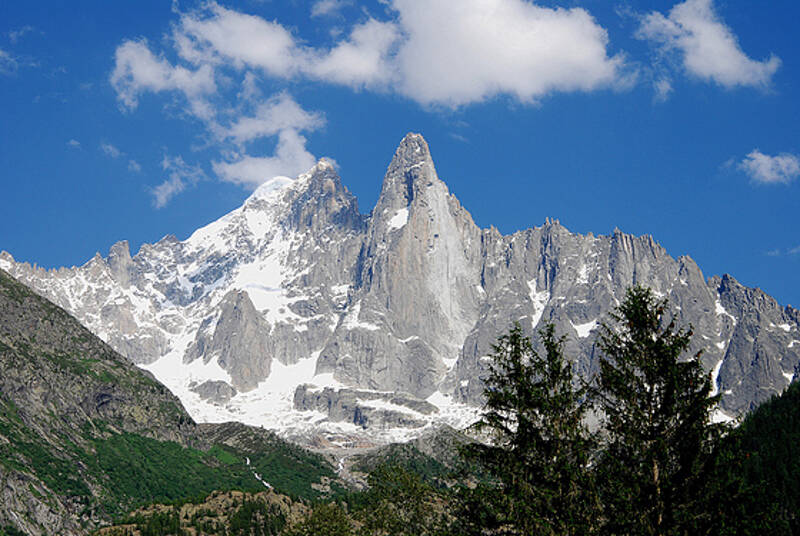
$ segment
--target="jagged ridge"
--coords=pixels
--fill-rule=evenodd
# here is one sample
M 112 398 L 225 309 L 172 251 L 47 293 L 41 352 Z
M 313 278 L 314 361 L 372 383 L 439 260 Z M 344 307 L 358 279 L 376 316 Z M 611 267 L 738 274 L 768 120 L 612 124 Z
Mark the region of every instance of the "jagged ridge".
M 67 309 L 110 344 L 165 382 L 199 420 L 235 419 L 278 428 L 288 435 L 301 435 L 320 422 L 292 409 L 294 386 L 309 383 L 322 387 L 404 392 L 440 407 L 430 417 L 364 396 L 358 403 L 374 411 L 404 411 L 413 421 L 463 423 L 475 414 L 459 404 L 480 405 L 486 357 L 495 338 L 517 319 L 532 330 L 543 321 L 555 322 L 557 331 L 568 335 L 567 352 L 575 358 L 576 373 L 589 376 L 596 368 L 594 338 L 598 324 L 632 284 L 644 284 L 670 299 L 680 322 L 694 326 L 694 347 L 705 349 L 704 362 L 722 396 L 722 410 L 733 417 L 786 387 L 800 364 L 800 314 L 790 307 L 783 308 L 760 290 L 744 288 L 728 275 L 706 281 L 691 257 L 673 258 L 649 236 L 635 237 L 616 230 L 609 236 L 576 235 L 550 219 L 542 226 L 504 236 L 495 229 L 480 229 L 439 178 L 424 138 L 411 133 L 402 140 L 387 171 L 378 202 L 369 215 L 360 215 L 355 199 L 342 184 L 331 162 L 325 160 L 282 188 L 261 187 L 242 206 L 181 242 L 172 236 L 142 248 L 132 259 L 125 242 L 114 245 L 107 259 L 97 256 L 80 268 L 46 271 L 15 262 L 7 252 L 0 255 L 0 265 Z M 218 392 L 219 383 L 199 389 L 207 381 L 228 383 L 234 396 L 208 401 L 200 394 Z M 356 426 L 330 425 L 337 432 L 357 432 Z

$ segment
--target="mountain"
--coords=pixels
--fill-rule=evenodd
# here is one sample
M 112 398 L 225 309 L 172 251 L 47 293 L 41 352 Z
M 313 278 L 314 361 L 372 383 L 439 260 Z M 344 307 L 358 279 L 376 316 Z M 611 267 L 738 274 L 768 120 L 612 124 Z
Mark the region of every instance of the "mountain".
M 238 208 L 182 241 L 170 235 L 131 256 L 127 242 L 116 243 L 105 258 L 98 255 L 81 267 L 46 270 L 15 261 L 9 253 L 0 253 L 0 267 L 65 309 L 116 350 L 150 372 L 178 396 L 195 419 L 205 422 L 234 420 L 279 430 L 286 436 L 307 440 L 318 429 L 335 441 L 352 441 L 366 435 L 382 441 L 416 436 L 434 423 L 461 426 L 471 421 L 480 405 L 490 345 L 516 320 L 531 330 L 548 321 L 568 337 L 566 352 L 575 359 L 575 372 L 587 378 L 597 370 L 596 329 L 632 284 L 643 284 L 669 300 L 679 323 L 693 325 L 693 350 L 705 349 L 703 361 L 722 397 L 718 419 L 739 416 L 788 385 L 800 367 L 800 312 L 781 305 L 760 290 L 745 287 L 728 275 L 707 279 L 689 256 L 673 258 L 651 236 L 632 236 L 617 230 L 606 236 L 572 234 L 556 220 L 505 237 L 494 228 L 480 229 L 437 175 L 429 147 L 421 135 L 409 134 L 402 140 L 388 168 L 376 206 L 368 215 L 360 214 L 356 200 L 343 185 L 332 162 L 324 159 L 296 180 L 278 179 L 261 186 Z
M 0 534 L 81 535 L 142 503 L 180 501 L 220 489 L 238 489 L 252 492 L 265 491 L 266 487 L 301 498 L 318 499 L 343 488 L 328 460 L 283 441 L 272 433 L 237 423 L 197 425 L 167 388 L 97 338 L 63 310 L 39 296 L 0 270 Z

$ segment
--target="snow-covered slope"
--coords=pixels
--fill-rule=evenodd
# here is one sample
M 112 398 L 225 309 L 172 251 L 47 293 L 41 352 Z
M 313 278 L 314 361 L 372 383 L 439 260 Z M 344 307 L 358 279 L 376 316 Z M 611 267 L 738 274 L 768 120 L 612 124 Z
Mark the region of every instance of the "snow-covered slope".
M 800 314 L 790 307 L 783 308 L 759 290 L 744 288 L 729 276 L 707 280 L 690 257 L 673 258 L 649 236 L 635 237 L 616 231 L 611 236 L 576 235 L 550 219 L 544 225 L 504 237 L 494 229 L 479 229 L 437 175 L 427 144 L 419 135 L 409 134 L 400 145 L 388 169 L 377 205 L 369 216 L 362 215 L 329 161 L 323 160 L 298 179 L 278 178 L 259 188 L 240 207 L 181 241 L 171 235 L 131 256 L 126 242 L 115 243 L 106 259 L 98 255 L 81 267 L 47 271 L 14 261 L 9 253 L 0 253 L 0 267 L 71 312 L 96 334 L 165 383 L 199 421 L 239 420 L 300 437 L 321 429 L 351 438 L 366 433 L 381 440 L 415 435 L 431 423 L 465 424 L 475 417 L 491 343 L 517 319 L 530 329 L 546 321 L 568 336 L 568 354 L 574 357 L 576 373 L 587 376 L 596 371 L 595 340 L 597 328 L 630 285 L 641 282 L 671 300 L 681 323 L 694 325 L 694 346 L 705 349 L 704 361 L 723 399 L 720 416 L 739 414 L 788 384 L 800 364 Z

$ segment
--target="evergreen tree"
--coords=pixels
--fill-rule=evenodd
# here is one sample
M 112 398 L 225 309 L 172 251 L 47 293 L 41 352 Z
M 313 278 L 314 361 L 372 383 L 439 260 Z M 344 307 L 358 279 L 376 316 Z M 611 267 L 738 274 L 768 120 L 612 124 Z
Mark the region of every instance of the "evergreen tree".
M 363 508 L 355 515 L 362 523 L 360 534 L 366 536 L 421 536 L 441 534 L 444 530 L 445 522 L 441 499 L 432 487 L 423 481 L 419 475 L 408 471 L 397 465 L 381 465 L 369 474 L 368 481 L 370 488 L 366 493 Z
M 714 442 L 721 427 L 710 423 L 710 413 L 719 397 L 710 397 L 711 388 L 710 375 L 703 372 L 698 353 L 687 360 L 681 360 L 690 345 L 691 332 L 677 327 L 674 318 L 668 314 L 666 300 L 658 300 L 649 289 L 637 286 L 628 290 L 625 300 L 611 316 L 616 325 L 603 325 L 599 343 L 601 352 L 598 394 L 607 442 L 599 465 L 606 532 L 612 534 L 690 534 L 704 514 L 700 488 Z
M 475 525 L 494 526 L 503 533 L 549 535 L 591 534 L 596 528 L 597 503 L 589 463 L 593 448 L 593 439 L 584 425 L 584 417 L 588 408 L 586 387 L 575 388 L 572 369 L 563 352 L 564 337 L 556 338 L 553 325 L 548 325 L 539 332 L 546 353 L 542 358 L 534 351 L 530 338 L 524 335 L 518 322 L 509 333 L 500 337 L 493 349 L 493 358 L 485 389 L 485 413 L 476 428 L 489 432 L 493 443 L 489 445 L 472 445 L 466 454 L 479 461 L 498 481 L 500 494 L 486 500 L 490 508 L 472 510 L 469 514 L 476 519 Z
M 287 536 L 351 536 L 353 533 L 351 522 L 344 510 L 337 503 L 329 503 L 316 506 L 307 518 L 287 531 Z

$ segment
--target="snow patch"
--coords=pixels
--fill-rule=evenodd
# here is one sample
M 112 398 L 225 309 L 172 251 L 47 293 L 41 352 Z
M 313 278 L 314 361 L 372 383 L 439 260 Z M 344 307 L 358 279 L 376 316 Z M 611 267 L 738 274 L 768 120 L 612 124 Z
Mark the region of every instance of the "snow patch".
M 585 264 L 581 264 L 575 283 L 578 284 L 588 284 L 589 280 L 589 272 L 588 268 Z
M 788 344 L 788 348 L 790 349 L 794 347 L 796 345 L 800 345 L 800 340 L 793 340 Z
M 782 372 L 782 375 L 786 378 L 788 382 L 791 382 L 792 381 L 794 377 L 794 373 L 792 372 Z
M 277 176 L 263 183 L 249 196 L 248 201 L 253 200 L 276 200 L 279 192 L 289 185 L 295 182 L 295 180 L 284 176 Z
M 593 330 L 597 327 L 598 323 L 597 318 L 591 321 L 583 324 L 575 324 L 570 321 L 570 322 L 580 338 L 584 338 L 588 337 Z
M 389 229 L 399 229 L 405 226 L 408 220 L 409 211 L 407 207 L 401 209 L 395 213 L 393 217 L 388 221 L 388 225 Z
M 728 415 L 720 409 L 718 408 L 713 410 L 710 417 L 710 421 L 715 424 L 720 423 L 728 423 L 735 420 L 734 418 Z
M 733 319 L 734 323 L 736 322 L 736 318 L 732 315 L 722 306 L 721 302 L 718 297 L 715 302 L 715 311 L 718 316 L 723 316 L 721 315 L 727 316 Z
M 532 327 L 535 328 L 538 324 L 542 316 L 550 297 L 550 293 L 546 289 L 541 291 L 537 291 L 537 283 L 535 278 L 527 282 L 529 289 L 529 295 L 533 305 L 533 312 L 531 319 Z
M 361 307 L 361 302 L 358 300 L 346 314 L 342 324 L 344 328 L 348 330 L 363 329 L 371 331 L 375 331 L 380 329 L 380 327 L 371 323 L 360 321 L 359 318 Z
M 710 396 L 715 396 L 719 393 L 718 382 L 718 378 L 720 371 L 721 367 L 723 364 L 724 359 L 720 359 L 715 365 L 711 372 L 711 376 L 712 390 Z
M 786 323 L 776 326 L 786 332 L 787 332 L 791 331 L 792 327 L 790 324 Z

